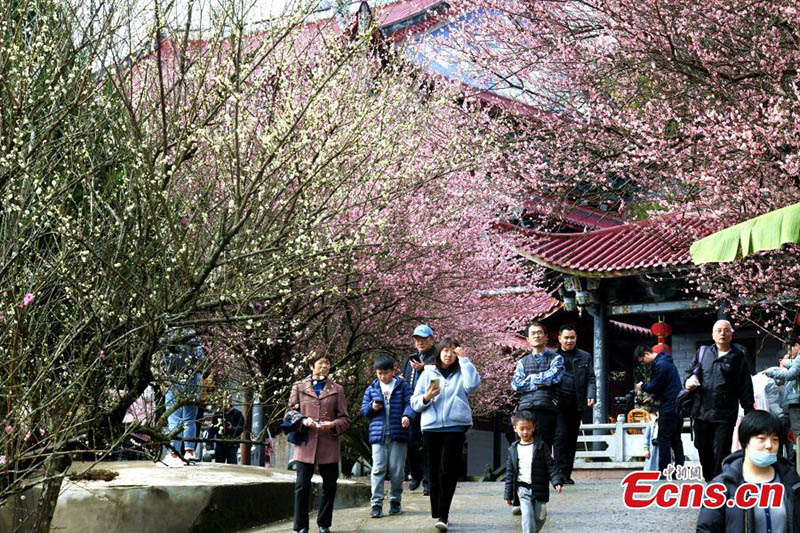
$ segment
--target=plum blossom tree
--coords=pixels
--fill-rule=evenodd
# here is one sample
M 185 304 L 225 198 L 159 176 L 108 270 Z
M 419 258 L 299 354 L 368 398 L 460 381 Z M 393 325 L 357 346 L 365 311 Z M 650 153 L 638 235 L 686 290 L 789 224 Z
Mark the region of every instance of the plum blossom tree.
M 441 331 L 461 332 L 474 341 L 478 356 L 492 342 L 489 334 L 520 313 L 520 306 L 496 307 L 476 290 L 519 282 L 520 269 L 497 249 L 487 231 L 490 220 L 507 207 L 505 182 L 485 179 L 498 141 L 481 109 L 461 104 L 457 88 L 426 83 L 422 74 L 375 46 L 371 33 L 344 35 L 331 24 L 306 22 L 307 12 L 297 11 L 251 33 L 238 2 L 217 11 L 216 25 L 197 34 L 173 4 L 154 3 L 143 16 L 134 4 L 106 2 L 89 12 L 81 3 L 41 0 L 20 10 L 8 5 L 2 12 L 0 139 L 5 155 L 0 161 L 0 289 L 0 423 L 0 499 L 15 508 L 14 527 L 47 531 L 62 480 L 75 449 L 101 457 L 134 431 L 166 443 L 162 428 L 170 411 L 160 412 L 154 421 L 121 424 L 128 408 L 150 384 L 167 388 L 174 377 L 164 371 L 160 354 L 194 336 L 211 349 L 211 365 L 254 382 L 266 398 L 280 398 L 308 352 L 325 348 L 356 368 L 374 346 L 395 346 L 417 319 L 433 319 Z M 33 508 L 14 498 L 39 485 L 44 491 Z M 143 29 L 152 46 L 141 50 L 131 36 Z M 188 394 L 174 407 L 198 400 Z
M 597 2 L 536 0 L 465 0 L 455 5 L 464 12 L 482 9 L 491 14 L 491 24 L 465 23 L 460 38 L 452 41 L 486 72 L 494 87 L 530 106 L 523 115 L 508 107 L 516 133 L 502 162 L 507 171 L 517 174 L 531 191 L 618 209 L 632 218 L 666 212 L 701 218 L 714 230 L 798 201 L 800 197 L 798 166 L 798 40 L 800 36 L 796 3 L 787 0 L 706 2 L 603 0 Z M 769 300 L 768 307 L 785 317 L 778 330 L 791 322 L 797 310 L 796 247 L 778 253 L 765 254 L 736 265 L 701 269 L 695 278 L 702 290 L 746 304 Z

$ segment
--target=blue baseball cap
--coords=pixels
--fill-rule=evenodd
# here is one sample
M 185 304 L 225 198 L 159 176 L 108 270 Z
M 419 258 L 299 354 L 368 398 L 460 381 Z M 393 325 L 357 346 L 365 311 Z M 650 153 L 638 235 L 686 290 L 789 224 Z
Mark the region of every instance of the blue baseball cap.
M 428 326 L 424 324 L 419 324 L 415 329 L 412 335 L 414 337 L 431 337 L 434 335 L 434 331 Z

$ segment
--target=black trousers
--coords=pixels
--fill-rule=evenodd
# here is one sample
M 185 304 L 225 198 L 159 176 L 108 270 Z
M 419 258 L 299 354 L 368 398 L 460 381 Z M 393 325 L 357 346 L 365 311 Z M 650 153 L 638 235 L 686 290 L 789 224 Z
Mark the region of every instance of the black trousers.
M 222 443 L 219 442 L 215 443 L 214 456 L 214 461 L 217 463 L 237 464 L 237 450 L 240 446 L 238 444 L 230 443 Z
M 556 416 L 556 424 L 553 451 L 555 463 L 564 478 L 570 478 L 573 470 L 580 424 L 582 416 L 582 406 L 577 406 L 577 400 L 574 394 L 572 395 L 559 396 L 559 410 Z
M 408 472 L 414 480 L 422 482 L 424 487 L 429 487 L 429 477 L 426 454 L 423 448 L 423 442 L 419 416 L 417 416 L 409 428 L 409 442 L 408 442 L 406 463 Z
M 736 423 L 718 422 L 711 422 L 694 419 L 695 445 L 697 449 L 705 480 L 709 481 L 721 472 L 722 460 L 731 453 L 733 430 Z
M 548 445 L 552 452 L 555 438 L 557 414 L 555 411 L 531 408 L 525 409 L 533 413 L 536 419 L 536 434 L 540 436 Z M 512 427 L 511 431 L 506 435 L 507 439 L 510 444 L 519 439 L 513 429 L 513 414 L 511 418 Z M 515 507 L 520 507 L 518 492 L 514 490 L 512 504 Z
M 462 468 L 462 456 L 465 439 L 465 432 L 423 432 L 423 444 L 427 454 L 430 477 L 430 494 L 431 516 L 444 522 L 448 522 L 450 506 Z
M 555 439 L 557 423 L 557 412 L 543 409 L 530 409 L 536 419 L 536 434 L 540 436 L 544 442 L 546 442 L 551 449 L 553 448 Z
M 663 411 L 659 410 L 657 443 L 658 449 L 658 469 L 663 472 L 666 467 L 672 462 L 672 457 L 674 453 L 674 464 L 683 466 L 685 459 L 681 435 L 683 419 L 678 417 L 677 413 L 673 411 Z
M 316 465 L 300 462 L 295 462 L 297 475 L 294 496 L 294 531 L 309 528 L 309 516 L 310 498 L 312 485 L 311 481 Z M 317 514 L 317 525 L 321 527 L 331 527 L 334 501 L 336 493 L 339 470 L 339 463 L 317 464 L 322 480 L 321 502 Z

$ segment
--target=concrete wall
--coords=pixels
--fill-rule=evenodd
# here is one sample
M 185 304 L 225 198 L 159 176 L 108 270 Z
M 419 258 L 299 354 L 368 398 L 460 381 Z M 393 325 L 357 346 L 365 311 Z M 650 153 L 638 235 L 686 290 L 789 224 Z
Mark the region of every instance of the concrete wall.
M 483 476 L 486 469 L 486 465 L 492 466 L 493 452 L 493 433 L 490 431 L 476 430 L 472 429 L 466 434 L 467 452 L 467 476 Z M 505 465 L 508 445 L 504 434 L 501 438 L 501 465 Z
M 100 467 L 119 472 L 119 477 L 111 482 L 97 481 L 64 482 L 52 523 L 52 530 L 70 533 L 211 532 L 239 531 L 246 528 L 288 518 L 292 515 L 295 473 L 284 470 L 212 463 L 180 468 L 161 468 L 148 461 L 100 463 Z M 370 495 L 370 485 L 339 479 L 335 508 L 367 505 Z M 35 504 L 36 497 L 29 497 L 24 501 L 10 502 L 0 508 L 0 533 L 15 531 L 10 527 L 20 515 L 15 507 L 23 512 Z M 321 484 L 320 476 L 314 476 L 312 505 L 318 501 Z M 81 471 L 89 465 L 75 463 L 72 470 Z M 22 529 L 19 533 L 27 533 L 28 529 Z

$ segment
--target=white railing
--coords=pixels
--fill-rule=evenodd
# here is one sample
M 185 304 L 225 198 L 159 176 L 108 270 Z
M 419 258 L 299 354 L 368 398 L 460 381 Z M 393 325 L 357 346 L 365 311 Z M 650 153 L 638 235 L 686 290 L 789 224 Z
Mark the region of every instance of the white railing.
M 643 466 L 644 448 L 644 433 L 648 423 L 626 423 L 620 418 L 616 423 L 596 424 L 582 424 L 580 428 L 576 455 L 575 468 L 589 469 L 608 468 L 639 468 Z M 684 452 L 687 461 L 698 461 L 697 453 L 689 431 L 689 424 L 685 421 L 682 433 Z

